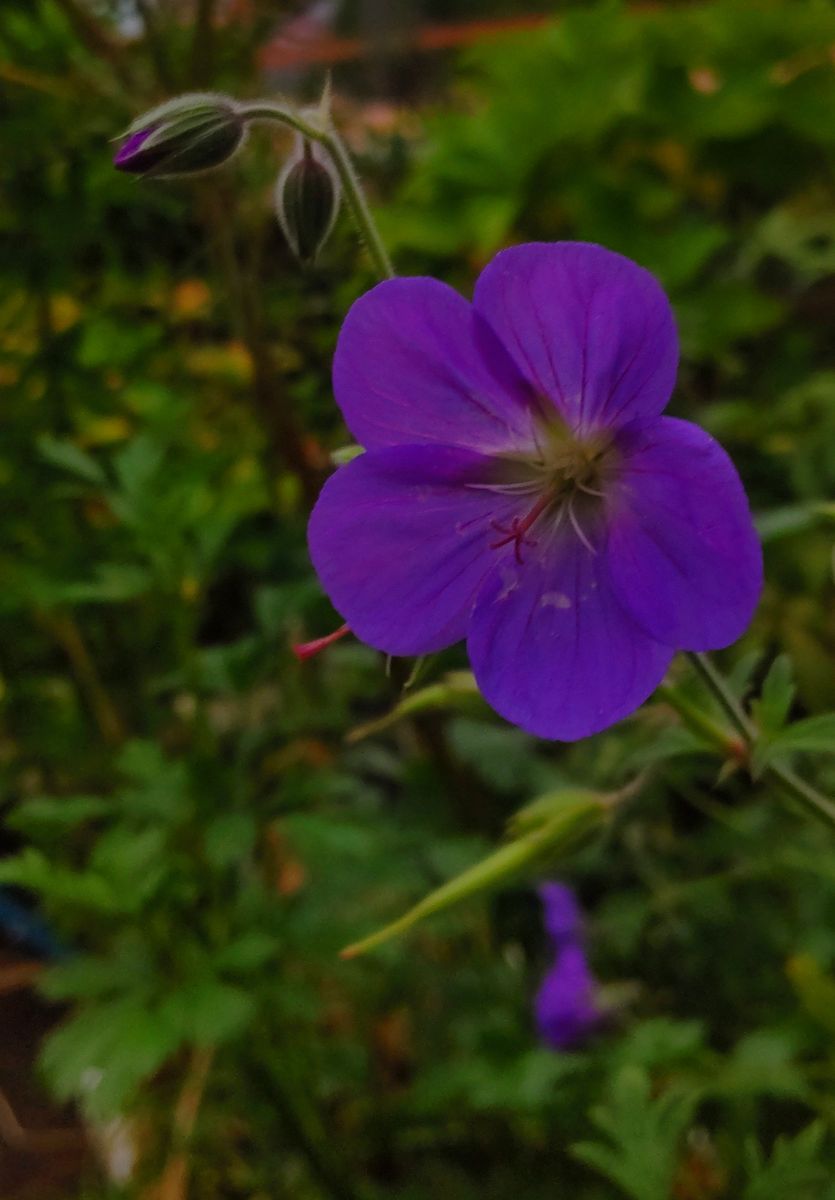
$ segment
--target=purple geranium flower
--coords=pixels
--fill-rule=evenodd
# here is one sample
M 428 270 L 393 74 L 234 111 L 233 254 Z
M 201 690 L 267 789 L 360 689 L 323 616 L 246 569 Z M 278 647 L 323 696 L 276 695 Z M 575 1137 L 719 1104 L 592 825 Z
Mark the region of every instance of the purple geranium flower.
M 339 469 L 325 486 L 310 520 L 309 539 L 314 566 L 335 607 L 362 640 L 393 655 L 434 653 L 466 637 L 474 673 L 484 697 L 503 716 L 538 736 L 571 740 L 596 732 L 632 712 L 657 687 L 676 649 L 705 650 L 730 644 L 747 628 L 761 591 L 761 553 L 741 483 L 727 455 L 709 435 L 689 422 L 661 416 L 674 384 L 679 352 L 670 304 L 653 276 L 624 257 L 592 244 L 526 244 L 500 252 L 478 279 L 472 306 L 446 285 L 429 278 L 402 278 L 382 283 L 355 302 L 343 325 L 333 366 L 336 398 L 353 434 L 368 451 Z
M 550 883 L 540 889 L 546 928 L 556 953 L 555 962 L 544 978 L 535 1000 L 536 1021 L 542 1039 L 554 1049 L 565 1049 L 583 1039 L 598 1025 L 603 1015 L 595 1000 L 595 982 L 589 968 L 581 939 L 580 914 L 572 892 L 566 885 Z

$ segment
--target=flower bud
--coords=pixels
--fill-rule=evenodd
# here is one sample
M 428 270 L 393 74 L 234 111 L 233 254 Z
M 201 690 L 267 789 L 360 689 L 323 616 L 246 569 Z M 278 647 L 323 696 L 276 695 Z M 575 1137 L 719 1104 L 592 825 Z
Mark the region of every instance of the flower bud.
M 275 196 L 278 219 L 293 252 L 302 263 L 313 263 L 331 231 L 339 208 L 340 192 L 338 177 L 327 153 L 319 145 L 299 137 L 293 154 L 278 178 Z
M 218 166 L 229 160 L 242 145 L 246 131 L 246 124 L 233 100 L 222 95 L 196 93 L 184 95 L 152 109 L 134 122 L 125 133 L 123 142 L 114 159 L 117 169 L 131 173 L 156 177 L 165 177 L 199 173 Z

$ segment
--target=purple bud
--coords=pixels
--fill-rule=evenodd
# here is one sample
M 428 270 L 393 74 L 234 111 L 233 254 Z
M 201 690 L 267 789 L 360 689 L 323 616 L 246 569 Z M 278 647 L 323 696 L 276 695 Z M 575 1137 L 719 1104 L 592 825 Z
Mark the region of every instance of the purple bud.
M 277 180 L 275 197 L 278 219 L 293 252 L 302 263 L 309 263 L 314 261 L 331 231 L 339 208 L 340 194 L 339 181 L 329 156 L 319 145 L 299 137 L 293 154 Z
M 242 145 L 246 130 L 245 122 L 232 99 L 219 95 L 198 93 L 184 95 L 153 109 L 131 125 L 114 159 L 117 169 L 131 173 L 159 177 L 193 174 L 209 170 L 229 160 Z
M 596 984 L 589 967 L 581 940 L 581 918 L 578 906 L 571 890 L 562 884 L 548 883 L 540 889 L 546 929 L 556 952 L 555 962 L 545 976 L 535 999 L 535 1016 L 540 1035 L 546 1044 L 557 1050 L 566 1049 L 586 1038 L 599 1023 L 603 1014 L 596 1001 Z
M 151 129 L 146 129 L 132 135 L 122 144 L 114 158 L 114 164 L 117 168 L 128 171 L 132 169 L 131 165 L 141 146 L 147 139 L 152 131 Z
M 539 895 L 542 903 L 545 929 L 557 948 L 567 939 L 571 939 L 579 936 L 582 928 L 582 917 L 572 890 L 563 883 L 544 883 L 539 889 Z

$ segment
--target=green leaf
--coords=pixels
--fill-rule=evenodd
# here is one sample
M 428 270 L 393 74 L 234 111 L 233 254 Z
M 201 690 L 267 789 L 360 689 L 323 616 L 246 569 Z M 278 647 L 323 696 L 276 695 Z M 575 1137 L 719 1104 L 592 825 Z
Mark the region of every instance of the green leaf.
M 90 862 L 100 875 L 111 882 L 114 894 L 114 910 L 123 913 L 136 913 L 158 892 L 164 880 L 172 871 L 172 862 L 167 850 L 166 830 L 154 827 L 137 830 L 119 824 L 100 836 L 93 850 Z
M 23 802 L 8 815 L 6 822 L 10 828 L 37 836 L 52 835 L 62 835 L 72 828 L 104 815 L 111 810 L 111 802 L 103 797 L 87 796 L 68 796 L 64 797 L 37 797 Z
M 213 958 L 213 964 L 219 971 L 244 974 L 255 970 L 276 957 L 278 949 L 278 940 L 273 936 L 265 933 L 251 932 L 244 935 L 218 951 Z
M 762 541 L 770 542 L 789 535 L 802 532 L 815 528 L 828 520 L 835 520 L 835 503 L 820 501 L 787 506 L 760 513 L 755 517 L 755 525 Z
M 187 983 L 172 990 L 159 1007 L 159 1020 L 176 1032 L 179 1037 L 188 1042 L 200 1045 L 210 1045 L 228 1040 L 242 1032 L 250 1022 L 255 1010 L 255 1002 L 251 996 L 239 988 L 215 979 L 207 979 Z
M 119 1114 L 133 1097 L 140 1085 L 158 1070 L 178 1046 L 179 1036 L 137 999 L 130 997 L 84 1008 L 48 1037 L 42 1050 L 41 1061 L 45 1073 L 59 1099 L 76 1099 L 90 1118 L 100 1120 Z
M 785 755 L 797 752 L 835 754 L 835 713 L 824 713 L 792 723 L 766 741 L 758 744 L 756 759 L 760 768 Z
M 632 1200 L 670 1200 L 681 1139 L 692 1118 L 696 1104 L 696 1094 L 692 1089 L 675 1085 L 653 1098 L 649 1074 L 637 1066 L 626 1066 L 616 1075 L 608 1102 L 591 1113 L 592 1120 L 605 1136 L 605 1141 L 577 1143 L 571 1149 L 575 1156 L 605 1176 Z
M 779 655 L 772 664 L 763 683 L 760 697 L 753 706 L 754 714 L 761 731 L 767 737 L 773 736 L 784 726 L 795 694 L 791 662 L 787 655 Z
M 789 961 L 787 973 L 791 983 L 803 1007 L 810 1017 L 835 1037 L 835 979 L 825 973 L 819 964 L 810 954 L 798 954 Z
M 743 1194 L 743 1200 L 805 1200 L 831 1200 L 835 1193 L 830 1165 L 820 1160 L 826 1131 L 823 1122 L 815 1122 L 793 1138 L 781 1137 L 776 1140 L 769 1161 L 764 1161 L 761 1151 L 750 1144 L 748 1148 L 748 1181 Z
M 132 600 L 147 593 L 151 585 L 151 575 L 144 568 L 131 564 L 104 563 L 97 566 L 92 580 L 65 583 L 55 588 L 55 599 L 66 604 L 99 603 L 117 603 Z
M 105 473 L 95 459 L 72 442 L 59 440 L 44 434 L 37 441 L 37 447 L 41 456 L 52 465 L 59 467 L 88 482 L 97 485 L 104 485 L 106 481 Z
M 49 998 L 57 1000 L 84 1000 L 134 992 L 138 994 L 145 990 L 152 975 L 153 967 L 144 944 L 136 940 L 119 944 L 106 958 L 77 953 L 49 969 L 41 978 L 40 988 Z
M 9 884 L 32 890 L 43 898 L 48 904 L 78 907 L 104 913 L 112 912 L 118 898 L 107 881 L 95 871 L 75 871 L 53 863 L 40 851 L 28 846 L 19 854 L 0 862 L 0 884 Z
M 763 1029 L 748 1034 L 737 1043 L 730 1058 L 713 1073 L 709 1089 L 711 1095 L 725 1095 L 731 1099 L 767 1095 L 803 1101 L 808 1095 L 809 1089 L 801 1071 L 794 1061 L 798 1051 L 795 1040 L 779 1030 Z
M 210 864 L 219 868 L 225 868 L 241 861 L 251 854 L 257 833 L 256 822 L 251 814 L 242 812 L 228 812 L 214 818 L 207 827 L 204 833 L 204 851 Z

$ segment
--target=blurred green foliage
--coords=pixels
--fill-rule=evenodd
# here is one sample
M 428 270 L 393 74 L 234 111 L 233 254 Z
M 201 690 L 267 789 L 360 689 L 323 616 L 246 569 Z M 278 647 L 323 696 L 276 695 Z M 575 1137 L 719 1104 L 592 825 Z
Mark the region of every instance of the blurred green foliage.
M 36 897 L 72 951 L 43 977 L 61 1019 L 41 1055 L 48 1086 L 96 1123 L 121 1112 L 137 1117 L 137 1196 L 178 1150 L 177 1098 L 199 1092 L 187 1194 L 197 1197 L 504 1198 L 826 1200 L 835 1166 L 835 877 L 830 836 L 725 763 L 701 729 L 683 724 L 663 695 L 617 729 L 574 747 L 543 745 L 494 719 L 467 690 L 460 651 L 443 655 L 403 692 L 410 669 L 349 642 L 302 666 L 289 645 L 333 627 L 305 555 L 304 518 L 333 451 L 347 440 L 329 393 L 328 362 L 342 313 L 372 277 L 345 221 L 314 273 L 298 273 L 268 208 L 283 142 L 260 133 L 228 173 L 193 184 L 143 184 L 111 170 L 109 139 L 159 96 L 197 82 L 257 95 L 249 51 L 263 34 L 264 14 L 194 55 L 194 28 L 172 22 L 125 49 L 105 21 L 102 44 L 80 34 L 72 4 L 7 0 L 0 11 L 0 92 L 5 182 L 0 201 L 0 391 L 3 396 L 0 737 L 1 883 Z M 684 358 L 674 410 L 709 426 L 734 454 L 753 498 L 766 544 L 768 587 L 754 630 L 725 662 L 763 729 L 758 766 L 789 753 L 831 792 L 835 669 L 832 532 L 835 515 L 835 189 L 835 8 L 828 0 L 718 1 L 637 13 L 613 3 L 577 7 L 541 31 L 468 50 L 431 111 L 388 111 L 385 131 L 369 134 L 362 103 L 343 99 L 337 111 L 377 197 L 380 221 L 400 272 L 437 273 L 467 291 L 480 264 L 510 240 L 576 238 L 600 241 L 650 266 L 669 288 L 680 322 Z M 589 1045 L 559 1056 L 536 1045 L 529 1002 L 548 958 L 530 880 L 496 878 L 500 890 L 446 910 L 368 957 L 344 963 L 337 954 L 488 854 L 514 809 L 565 788 L 620 789 L 651 768 L 600 835 L 558 862 L 588 908 L 591 959 L 618 1016 Z M 681 698 L 711 704 L 682 663 L 673 681 Z M 92 1164 L 79 1196 L 110 1195 Z M 517 817 L 517 834 L 542 817 L 541 801 Z

